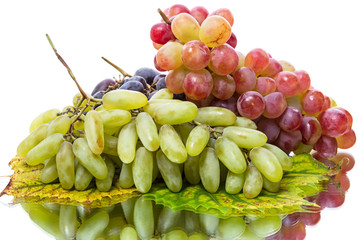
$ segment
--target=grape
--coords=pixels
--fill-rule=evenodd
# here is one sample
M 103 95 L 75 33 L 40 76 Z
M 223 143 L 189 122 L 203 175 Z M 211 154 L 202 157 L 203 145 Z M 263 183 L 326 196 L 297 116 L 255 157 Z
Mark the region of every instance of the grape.
M 300 129 L 302 122 L 302 115 L 300 111 L 296 108 L 292 107 L 287 107 L 286 109 L 281 116 L 276 119 L 277 122 L 281 129 L 288 132 L 292 132 L 295 131 L 300 130 Z
M 190 70 L 183 66 L 182 66 L 178 68 L 169 72 L 170 73 L 166 76 L 165 81 L 167 88 L 175 94 L 179 94 L 184 92 L 183 85 L 184 80 L 186 76 L 190 71 Z
M 206 190 L 207 191 L 211 193 L 215 193 L 219 187 L 220 183 L 220 165 L 214 149 L 210 147 L 206 147 L 203 151 L 200 156 L 199 167 L 200 176 L 202 184 Z
M 153 236 L 155 223 L 154 222 L 154 214 L 151 200 L 145 200 L 144 197 L 141 197 L 136 200 L 133 213 L 133 219 L 136 230 L 138 234 L 141 239 L 149 239 Z
M 165 206 L 160 210 L 158 218 L 156 231 L 160 233 L 167 233 L 178 226 L 180 221 L 182 220 L 182 211 L 175 211 L 170 208 L 170 207 Z M 187 239 L 187 237 L 184 238 Z
M 224 137 L 220 137 L 216 140 L 215 145 L 215 150 L 217 155 L 221 162 L 225 165 L 227 169 L 233 173 L 238 174 L 244 173 L 246 169 L 247 166 L 245 158 L 243 154 L 239 148 L 235 143 L 228 139 Z
M 183 45 L 181 43 L 175 42 L 169 42 L 167 43 L 161 47 L 157 53 L 156 58 L 157 63 L 161 69 L 167 70 L 167 71 L 176 69 L 182 65 L 181 54 L 182 49 Z
M 254 166 L 253 165 L 249 165 L 246 171 L 245 180 L 243 188 L 243 192 L 245 197 L 248 198 L 253 198 L 257 197 L 260 193 L 262 189 L 263 185 L 263 181 L 262 176 L 258 169 Z
M 188 136 L 186 143 L 186 147 L 187 153 L 191 156 L 196 156 L 200 154 L 206 146 L 209 140 L 210 136 L 210 134 L 209 129 L 207 125 L 199 125 L 194 128 L 191 131 Z
M 302 135 L 302 142 L 305 144 L 310 145 L 314 145 L 318 140 L 321 136 L 322 130 L 321 131 L 321 126 L 319 122 L 315 117 L 306 115 L 303 118 L 300 130 Z
M 211 13 L 210 16 L 217 15 L 225 18 L 232 27 L 234 23 L 234 19 L 233 15 L 229 9 L 225 8 L 221 8 Z
M 158 63 L 157 61 L 156 54 L 154 57 L 153 63 L 154 61 L 154 66 L 157 70 L 162 72 L 167 70 L 161 68 Z
M 136 130 L 136 123 L 134 120 L 129 123 L 123 126 L 119 134 L 117 149 L 118 154 L 122 162 L 127 163 L 129 163 L 133 161 L 135 157 L 136 148 L 136 144 L 138 140 L 138 136 Z
M 187 235 L 184 231 L 179 229 L 176 229 L 166 233 L 162 239 L 165 240 L 180 240 L 187 239 Z
M 332 137 L 338 137 L 344 134 L 348 128 L 349 120 L 347 116 L 344 112 L 344 111 L 338 108 L 339 107 L 334 107 L 326 110 L 319 115 L 318 119 L 320 123 L 322 129 L 322 133 L 325 135 Z
M 294 107 L 298 109 L 302 112 L 303 112 L 302 109 L 301 101 L 298 97 L 294 96 L 286 98 L 287 105 L 290 106 Z
M 167 78 L 165 77 L 163 77 L 159 79 L 156 84 L 156 90 L 158 90 L 162 89 L 167 88 L 165 79 Z
M 283 131 L 281 130 L 277 139 L 274 144 L 282 149 L 284 152 L 289 153 L 294 150 L 297 149 L 302 139 L 301 133 L 298 129 L 298 131 L 290 132 Z
M 120 88 L 121 89 L 127 90 L 136 91 L 143 93 L 144 92 L 144 88 L 142 84 L 140 82 L 134 81 L 127 81 L 129 82 L 125 82 Z
M 188 42 L 184 44 L 181 54 L 181 58 L 183 62 L 184 66 L 191 70 L 200 70 L 204 68 L 209 64 L 210 60 L 210 51 L 208 47 L 202 42 L 197 40 L 193 40 Z
M 200 6 L 196 6 L 198 7 L 195 7 L 190 10 L 190 13 L 198 22 L 200 26 L 205 19 L 206 19 L 209 14 L 208 10 L 204 7 Z
M 84 128 L 85 132 L 85 136 L 88 144 L 91 150 L 94 154 L 99 155 L 101 154 L 104 148 L 104 134 L 103 123 L 100 116 L 99 112 L 95 111 L 96 110 L 92 110 L 87 113 L 87 114 L 85 118 Z
M 258 130 L 262 132 L 266 135 L 268 140 L 266 141 L 269 143 L 274 143 L 278 137 L 278 136 L 280 132 L 280 128 L 277 124 L 275 119 L 270 119 L 265 117 L 261 117 L 257 124 Z
M 212 47 L 211 48 L 220 46 L 226 43 L 229 39 L 231 35 L 231 26 L 227 20 L 220 16 L 214 15 L 212 16 L 208 16 L 202 23 L 200 29 L 199 36 L 201 41 L 205 43 L 208 47 Z
M 171 161 L 178 164 L 183 163 L 186 161 L 187 157 L 187 152 L 185 147 L 180 137 L 174 128 L 170 125 L 165 124 L 160 127 L 159 133 L 160 143 L 160 147 L 162 151 L 170 161 Z
M 236 115 L 231 111 L 227 109 L 218 107 L 213 107 L 209 106 L 211 107 L 203 107 L 198 109 L 198 113 L 195 119 L 197 122 L 211 126 L 228 126 L 233 125 L 236 121 Z
M 217 99 L 218 98 L 213 98 L 210 103 L 210 106 L 220 107 L 228 109 L 234 113 L 235 115 L 239 115 L 236 104 L 237 102 L 238 96 L 236 95 L 234 95 L 229 98 L 225 100 Z
M 135 228 L 129 225 L 122 228 L 120 236 L 120 239 L 125 239 L 123 240 L 132 239 L 138 239 L 137 230 L 136 232 Z
M 199 40 L 199 36 L 200 26 L 196 19 L 191 15 L 188 13 L 181 13 L 177 15 L 176 15 L 171 24 L 171 29 L 176 38 L 180 40 L 181 42 L 186 43 L 193 40 Z
M 79 163 L 76 167 L 75 180 L 75 189 L 79 191 L 82 191 L 86 189 L 87 188 L 94 177 L 93 176 L 88 170 Z
M 263 176 L 263 189 L 267 190 L 266 191 L 274 193 L 279 192 L 280 188 L 281 181 L 277 182 L 272 182 L 268 180 L 268 179 Z
M 291 213 L 293 214 L 288 214 L 284 219 L 283 217 L 282 222 L 283 226 L 288 227 L 296 225 L 299 222 L 300 218 L 300 213 Z
M 237 68 L 236 67 L 235 71 L 241 68 L 242 67 L 244 67 L 245 56 L 240 52 L 238 51 L 236 51 L 237 55 L 238 55 L 239 61 Z
M 160 44 L 153 42 L 152 45 L 153 43 L 153 47 L 157 50 L 159 50 L 163 45 L 164 44 Z
M 178 192 L 181 190 L 182 186 L 182 177 L 179 165 L 169 160 L 161 150 L 158 150 L 156 154 L 157 165 L 161 174 L 162 177 L 168 189 L 173 192 Z
M 246 223 L 242 217 L 233 217 L 225 219 L 220 219 L 220 220 L 217 231 L 217 235 L 220 239 L 227 240 L 239 239 L 239 238 L 244 232 L 246 227 Z
M 265 108 L 263 113 L 263 117 L 264 116 L 268 118 L 276 118 L 281 116 L 287 108 L 287 103 L 284 95 L 280 92 L 274 92 L 269 94 L 264 97 L 265 104 Z
M 114 109 L 110 110 L 104 110 L 98 111 L 98 114 L 103 124 L 104 128 L 118 128 L 126 124 L 131 121 L 131 114 L 129 111 L 118 109 Z
M 157 44 L 165 44 L 169 41 L 177 39 L 176 38 L 172 32 L 171 30 L 171 26 L 168 24 L 164 22 L 160 22 L 162 23 L 158 23 L 152 26 L 150 32 L 150 37 L 153 42 Z
M 184 174 L 187 181 L 191 184 L 195 185 L 199 183 L 200 182 L 199 167 L 199 160 L 200 156 L 198 155 L 196 156 L 188 156 L 188 157 L 184 164 Z
M 260 93 L 253 91 L 248 91 L 240 95 L 240 96 L 237 102 L 237 107 L 238 111 L 241 116 L 246 117 L 250 119 L 255 119 L 257 118 L 264 112 L 265 108 L 265 101 L 263 97 Z
M 280 62 L 273 58 L 269 58 L 269 63 L 267 67 L 262 71 L 260 75 L 266 77 L 270 77 L 272 78 L 276 76 L 279 72 L 283 71 L 283 69 L 280 63 Z
M 339 148 L 343 149 L 347 149 L 352 147 L 355 143 L 356 141 L 356 137 L 355 132 L 351 129 L 344 134 L 338 137 L 336 137 L 337 144 Z
M 75 206 L 67 205 L 60 205 L 59 216 L 59 227 L 64 236 L 69 239 L 74 239 L 75 237 L 78 226 L 77 213 L 76 208 Z
M 63 135 L 60 133 L 55 133 L 55 134 L 48 136 L 33 148 L 27 153 L 25 158 L 28 165 L 33 166 L 43 163 L 48 159 L 56 155 L 60 146 L 64 141 Z
M 147 86 L 147 82 L 144 77 L 140 76 L 134 76 L 130 78 L 126 78 L 123 82 L 123 85 L 128 82 L 130 81 L 134 81 L 139 82 L 142 84 L 144 89 L 145 89 L 149 88 Z M 150 79 L 150 80 L 152 84 L 152 79 Z
M 353 122 L 353 119 L 351 114 L 345 109 L 341 107 L 337 107 L 337 109 L 345 113 L 346 116 L 348 120 L 348 126 L 345 132 L 346 133 L 351 130 Z
M 155 109 L 153 113 L 153 115 L 155 122 L 162 125 L 167 124 L 173 125 L 178 124 L 185 123 L 194 120 L 198 113 L 198 110 L 195 104 L 192 103 L 187 101 L 180 101 L 182 102 L 177 102 L 175 103 L 171 102 Z
M 237 174 L 233 173 L 230 171 L 228 171 L 225 184 L 225 189 L 227 193 L 232 194 L 237 194 L 242 190 L 245 180 L 245 172 L 241 174 Z
M 265 70 L 269 63 L 269 57 L 267 52 L 262 49 L 258 48 L 252 50 L 246 55 L 245 59 L 244 66 L 247 67 L 251 68 L 254 72 L 257 77 L 261 72 Z
M 287 71 L 282 71 L 277 74 L 274 79 L 275 79 L 277 88 L 278 91 L 284 94 L 285 97 L 289 97 L 294 96 L 297 92 L 299 88 L 299 82 L 297 77 L 294 73 Z
M 266 143 L 262 147 L 267 149 L 273 153 L 276 157 L 280 164 L 282 168 L 282 169 L 286 171 L 291 169 L 292 167 L 292 161 L 289 156 L 278 147 L 274 145 Z
M 309 74 L 305 71 L 303 70 L 297 70 L 293 73 L 298 77 L 299 83 L 299 88 L 298 90 L 297 95 L 301 95 L 307 91 L 310 87 L 311 86 L 311 82 Z
M 176 5 L 172 5 L 169 9 L 168 17 L 171 18 L 173 16 L 175 16 L 181 13 L 190 13 L 190 10 L 185 6 L 181 4 L 174 4 Z
M 315 114 L 319 113 L 322 109 L 324 104 L 324 96 L 320 91 L 316 90 L 308 90 L 303 96 L 301 100 L 302 106 L 303 111 L 310 114 Z
M 50 183 L 58 179 L 58 174 L 56 164 L 56 156 L 53 157 L 46 160 L 45 160 L 43 169 L 41 170 L 40 177 L 40 181 L 44 183 Z
M 135 185 L 137 190 L 142 193 L 145 193 L 149 191 L 151 187 L 152 183 L 153 162 L 153 156 L 152 152 L 151 152 L 144 147 L 139 147 L 136 151 L 135 158 L 132 164 L 132 174 L 134 182 Z
M 69 142 L 63 142 L 60 146 L 56 155 L 56 163 L 58 174 L 59 180 L 62 188 L 66 189 L 70 189 L 73 187 L 75 180 L 75 164 L 74 159 L 75 157 L 72 148 L 72 144 Z
M 72 122 L 72 119 L 70 118 L 66 115 L 63 115 L 59 116 L 50 122 L 48 126 L 47 132 L 47 136 L 49 136 L 55 133 L 59 133 L 63 134 L 63 135 L 67 133 L 69 129 Z
M 266 237 L 271 235 L 279 231 L 282 225 L 282 221 L 280 217 L 278 216 L 269 216 L 261 218 L 260 218 L 253 221 L 249 223 L 249 229 L 258 236 L 261 237 Z
M 199 233 L 195 232 L 193 233 L 189 236 L 188 240 L 208 240 L 209 238 L 208 236 L 203 233 Z
M 110 191 L 111 187 L 112 187 L 113 179 L 115 172 L 115 168 L 114 164 L 110 158 L 106 157 L 105 156 L 104 160 L 107 167 L 108 173 L 106 178 L 104 179 L 96 179 L 96 186 L 98 190 L 102 192 L 106 192 Z
M 279 161 L 275 155 L 269 150 L 265 148 L 261 147 L 256 147 L 252 149 L 251 149 L 249 153 L 249 157 L 254 165 L 269 181 L 274 182 L 279 182 L 282 178 L 283 174 L 283 170 Z
M 219 222 L 219 218 L 213 215 L 207 214 L 200 214 L 199 216 L 201 231 L 208 235 L 212 235 L 215 234 L 217 227 L 218 229 Z
M 234 72 L 233 76 L 236 86 L 236 92 L 240 94 L 245 92 L 250 91 L 254 89 L 256 85 L 256 76 L 254 72 L 251 68 L 246 67 L 242 67 L 240 68 Z
M 195 100 L 199 100 L 206 99 L 210 94 L 212 90 L 213 86 L 213 82 L 212 77 L 209 71 L 208 71 L 204 69 L 196 71 L 192 71 L 186 75 L 183 84 L 183 88 L 186 95 L 188 97 Z
M 112 109 L 120 109 L 127 110 L 140 108 L 146 105 L 147 101 L 147 97 L 143 94 L 139 92 L 121 89 L 118 90 L 114 90 L 109 92 L 104 95 L 103 100 L 103 107 L 109 110 Z
M 320 212 L 304 212 L 300 214 L 301 218 L 301 222 L 308 226 L 313 226 L 317 224 L 320 220 L 321 216 Z
M 73 151 L 80 164 L 88 170 L 95 178 L 100 179 L 105 179 L 108 173 L 107 167 L 104 161 L 100 155 L 95 155 L 90 149 L 86 140 L 87 139 L 81 138 L 77 138 L 73 143 Z
M 355 160 L 353 156 L 349 153 L 343 152 L 339 152 L 341 153 L 338 153 L 332 158 L 331 159 L 334 163 L 339 164 L 341 163 L 341 171 L 344 172 L 350 171 L 353 167 L 355 163 Z
M 107 212 L 103 211 L 98 211 L 100 212 L 96 213 L 92 216 L 84 221 L 81 225 L 77 231 L 76 235 L 76 239 L 83 240 L 95 239 L 94 238 L 94 236 L 97 236 L 102 233 L 107 226 L 109 222 L 109 215 Z
M 173 99 L 174 94 L 168 89 L 166 88 L 162 88 L 164 89 L 157 90 L 151 93 L 154 93 L 151 97 L 152 100 L 157 99 Z
M 236 122 L 232 125 L 235 126 L 247 128 L 253 129 L 256 130 L 257 128 L 256 123 L 253 121 L 249 119 L 242 117 L 237 117 Z
M 233 78 L 231 75 L 219 76 L 221 75 L 212 74 L 213 82 L 213 84 L 212 95 L 219 99 L 224 100 L 229 99 L 234 94 L 235 90 L 235 83 Z
M 255 91 L 259 92 L 260 94 L 264 96 L 276 91 L 276 85 L 275 80 L 269 77 L 258 77 L 256 83 Z
M 316 143 L 315 142 L 314 148 L 319 154 L 321 157 L 325 158 L 329 158 L 335 156 L 337 152 L 337 142 L 335 138 L 323 135 L 322 135 Z
M 226 44 L 219 46 L 212 49 L 210 53 L 210 59 L 209 68 L 215 73 L 219 75 L 225 75 L 230 74 L 235 71 L 236 67 L 238 66 L 239 58 L 235 50 L 230 45 Z
M 60 112 L 60 110 L 56 109 L 52 109 L 42 113 L 35 118 L 32 122 L 30 126 L 30 133 L 34 131 L 36 129 L 41 125 L 49 122 L 52 120 L 53 120 L 58 117 L 58 115 Z
M 105 79 L 103 80 L 96 85 L 91 94 L 93 96 L 97 93 L 102 91 L 106 91 L 110 85 L 111 86 L 114 85 L 116 82 L 112 79 Z
M 133 186 L 134 184 L 134 182 L 132 172 L 132 163 L 126 164 L 125 162 L 122 166 L 121 171 L 119 177 L 119 184 L 121 188 L 129 188 Z
M 229 39 L 226 43 L 228 44 L 235 49 L 237 45 L 237 39 L 236 35 L 232 32 Z
M 28 135 L 18 146 L 17 149 L 17 156 L 21 158 L 25 157 L 28 152 L 37 145 L 43 140 L 47 137 L 48 124 L 42 124 Z
M 335 208 L 339 207 L 344 203 L 345 199 L 345 195 L 342 191 L 340 187 L 339 189 L 338 184 L 337 184 L 333 182 L 329 182 L 325 190 L 319 193 L 316 203 L 322 207 L 323 208 L 327 207 L 328 208 Z
M 289 62 L 285 60 L 280 60 L 279 62 L 281 65 L 283 69 L 283 71 L 295 72 L 293 71 L 295 71 L 295 67 Z
M 142 112 L 137 115 L 135 122 L 136 122 L 136 128 L 137 134 L 139 138 L 144 146 L 144 147 L 150 151 L 156 151 L 159 147 L 160 142 L 157 127 L 153 119 L 149 114 L 145 112 Z
M 267 139 L 266 135 L 260 131 L 252 129 L 234 126 L 224 128 L 223 134 L 223 137 L 225 137 L 236 143 L 240 148 L 253 149 L 251 148 L 263 146 L 266 143 Z

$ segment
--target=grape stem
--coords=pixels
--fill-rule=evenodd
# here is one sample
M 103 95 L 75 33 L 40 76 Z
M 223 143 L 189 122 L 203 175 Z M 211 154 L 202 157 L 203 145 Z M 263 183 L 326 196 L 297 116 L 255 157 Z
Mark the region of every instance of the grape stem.
M 161 16 L 165 23 L 169 24 L 170 26 L 171 24 L 171 22 L 164 12 L 159 8 L 158 7 L 158 12 Z
M 55 54 L 61 63 L 64 65 L 68 72 L 71 77 L 77 86 L 79 90 L 83 97 L 83 98 L 87 99 L 88 103 L 90 101 L 90 97 L 86 94 L 77 81 L 72 71 L 65 61 L 57 51 L 57 50 L 54 45 L 49 35 L 47 33 L 46 35 L 47 39 L 53 50 Z
M 120 72 L 123 76 L 124 77 L 132 77 L 132 75 L 131 75 L 124 71 L 124 70 L 113 63 L 109 61 L 109 60 L 104 57 L 101 58 Z

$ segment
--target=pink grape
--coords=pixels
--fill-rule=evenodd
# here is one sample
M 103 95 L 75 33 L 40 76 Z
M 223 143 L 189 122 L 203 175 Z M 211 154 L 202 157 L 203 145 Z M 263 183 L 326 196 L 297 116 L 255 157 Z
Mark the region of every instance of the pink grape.
M 307 91 L 310 87 L 311 86 L 311 82 L 309 74 L 306 71 L 302 70 L 298 70 L 294 71 L 294 73 L 298 78 L 299 84 L 299 88 L 297 94 L 297 95 L 301 95 Z
M 158 50 L 164 45 L 160 44 L 153 42 L 153 47 L 157 50 Z
M 343 152 L 339 152 L 332 158 L 330 159 L 336 164 L 340 164 L 338 163 L 342 162 L 341 167 L 341 171 L 343 172 L 347 172 L 351 170 L 354 166 L 355 162 L 355 159 L 353 155 L 349 153 Z
M 319 115 L 318 119 L 320 123 L 322 130 L 323 134 L 330 137 L 338 137 L 344 134 L 348 128 L 349 120 L 345 113 L 337 107 L 327 109 Z
M 287 107 L 286 109 L 281 116 L 276 119 L 277 122 L 281 129 L 288 132 L 293 132 L 299 130 L 301 130 L 300 129 L 302 122 L 302 114 L 297 108 L 293 107 Z
M 183 83 L 184 94 L 185 92 L 186 96 L 194 100 L 199 100 L 206 99 L 211 93 L 213 86 L 213 82 L 212 77 L 209 71 L 203 69 L 196 71 L 192 71 L 186 75 L 186 76 Z
M 212 74 L 213 81 L 213 85 L 212 94 L 213 95 L 217 98 L 223 100 L 225 100 L 229 98 L 234 95 L 235 89 L 235 83 L 233 78 L 231 75 L 219 76 L 221 75 Z
M 254 89 L 256 85 L 256 76 L 254 72 L 251 68 L 246 67 L 242 67 L 235 71 L 233 75 L 236 86 L 236 90 L 235 91 L 240 94 L 245 92 L 250 91 Z
M 237 102 L 237 108 L 240 115 L 247 118 L 251 119 L 255 119 L 259 117 L 264 111 L 265 107 L 265 101 L 262 95 L 255 91 L 248 91 L 240 95 L 240 96 Z
M 182 61 L 184 65 L 188 68 L 192 70 L 200 70 L 204 68 L 209 64 L 210 60 L 210 51 L 208 47 L 203 43 L 202 42 L 197 40 L 193 40 L 186 43 L 184 45 L 182 49 L 181 56 Z
M 201 25 L 204 20 L 206 19 L 209 14 L 208 10 L 204 7 L 202 6 L 198 6 L 196 7 L 195 7 L 190 10 L 190 14 L 197 20 L 200 25 Z
M 244 65 L 246 67 L 248 67 L 251 68 L 255 73 L 257 77 L 261 72 L 265 70 L 269 63 L 269 56 L 267 52 L 262 49 L 258 48 L 252 50 L 246 55 Z
M 259 121 L 257 123 L 257 130 L 261 131 L 262 132 L 266 135 L 268 139 L 267 142 L 270 143 L 274 143 L 278 137 L 280 132 L 280 128 L 277 124 L 275 119 L 270 119 L 265 117 L 261 117 Z
M 302 139 L 301 132 L 299 131 L 289 132 L 283 131 L 281 130 L 277 139 L 275 143 L 275 145 L 282 149 L 284 151 L 288 153 L 297 149 L 300 144 Z
M 229 9 L 225 8 L 221 8 L 217 10 L 210 14 L 211 15 L 216 15 L 220 16 L 224 18 L 228 21 L 231 26 L 233 26 L 234 22 L 234 18 L 233 15 Z
M 156 54 L 154 57 L 154 66 L 157 70 L 162 72 L 165 71 L 167 70 L 162 69 L 159 65 L 156 58 Z
M 161 68 L 168 71 L 173 70 L 181 66 L 182 65 L 181 54 L 182 49 L 183 45 L 177 42 L 168 42 L 160 48 L 158 52 L 157 51 L 156 59 L 159 66 Z
M 201 41 L 205 43 L 208 47 L 217 47 L 222 45 L 226 43 L 230 37 L 231 35 L 231 26 L 227 20 L 220 16 L 215 15 L 211 16 L 208 16 L 202 23 L 200 29 L 199 36 Z
M 196 19 L 191 15 L 187 13 L 181 13 L 177 15 L 176 15 L 171 24 L 171 29 L 175 37 L 184 43 L 194 40 L 199 40 L 199 36 L 200 26 Z
M 268 118 L 276 118 L 280 116 L 285 111 L 287 107 L 287 103 L 285 98 L 283 94 L 280 92 L 274 92 L 269 94 L 264 97 L 265 105 L 265 109 L 262 115 Z
M 259 92 L 260 94 L 264 96 L 276 91 L 276 85 L 275 80 L 269 77 L 258 77 L 256 83 L 256 85 L 255 90 Z
M 245 56 L 240 52 L 238 51 L 235 52 L 237 53 L 239 60 L 239 62 L 237 67 L 233 73 L 242 67 L 244 67 Z
M 321 112 L 326 110 L 327 109 L 331 107 L 331 101 L 330 97 L 329 97 L 325 95 L 324 96 L 324 103 L 322 107 Z
M 162 23 L 158 23 L 152 26 L 150 33 L 151 40 L 155 43 L 160 44 L 166 44 L 168 41 L 176 39 L 174 35 L 171 30 L 171 26 L 168 24 L 164 22 L 160 22 Z
M 313 116 L 305 115 L 302 121 L 300 130 L 302 135 L 302 142 L 305 144 L 310 145 L 314 145 L 318 140 L 321 136 L 322 130 L 321 131 L 321 126 L 318 120 Z
M 338 109 L 343 112 L 344 112 L 348 120 L 348 126 L 346 131 L 345 132 L 345 133 L 351 130 L 353 122 L 353 119 L 351 114 L 345 109 L 341 107 L 337 107 L 337 109 Z
M 288 71 L 293 72 L 295 71 L 295 67 L 289 62 L 285 60 L 279 60 L 279 62 L 281 65 L 283 69 L 283 71 Z
M 232 32 L 228 41 L 227 40 L 227 44 L 228 44 L 235 49 L 237 45 L 237 39 L 236 35 Z
M 351 129 L 344 134 L 338 137 L 336 137 L 336 140 L 339 148 L 343 149 L 347 149 L 352 147 L 355 143 L 356 141 L 356 137 L 355 132 Z
M 323 93 L 317 90 L 308 90 L 303 96 L 301 100 L 303 112 L 311 114 L 316 114 L 320 112 L 322 109 L 323 108 L 325 99 Z
M 336 139 L 335 138 L 323 135 L 322 135 L 316 143 L 315 142 L 314 148 L 319 154 L 321 157 L 326 158 L 330 158 L 336 155 L 337 153 L 337 148 L 338 148 Z
M 210 53 L 210 59 L 209 68 L 215 73 L 219 75 L 225 75 L 230 74 L 235 71 L 236 67 L 238 66 L 239 58 L 235 50 L 230 45 L 226 44 L 225 44 L 218 47 L 212 49 Z
M 278 91 L 283 93 L 285 97 L 289 97 L 294 96 L 297 92 L 299 88 L 299 84 L 297 76 L 294 73 L 286 71 L 282 71 L 277 74 L 274 79 L 275 79 Z
M 262 76 L 269 77 L 273 78 L 278 73 L 282 71 L 283 71 L 283 69 L 280 63 L 280 62 L 273 58 L 269 58 L 269 63 L 267 67 L 262 71 L 260 75 Z
M 183 85 L 184 80 L 186 76 L 190 71 L 190 70 L 183 66 L 181 66 L 181 67 L 171 71 L 168 73 L 165 79 L 165 83 L 168 89 L 175 94 L 179 94 L 184 92 Z
M 172 6 L 171 6 L 168 11 L 169 11 L 167 16 L 169 17 L 167 18 L 170 18 L 177 15 L 181 13 L 190 13 L 190 10 L 185 6 L 181 4 L 176 4 Z

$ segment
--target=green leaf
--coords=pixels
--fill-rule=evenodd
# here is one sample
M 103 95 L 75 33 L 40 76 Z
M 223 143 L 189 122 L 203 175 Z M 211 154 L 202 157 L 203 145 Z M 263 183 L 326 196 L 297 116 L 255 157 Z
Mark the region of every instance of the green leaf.
M 14 172 L 8 185 L 0 195 L 0 197 L 5 194 L 9 195 L 14 197 L 13 204 L 26 202 L 29 203 L 54 203 L 74 205 L 90 206 L 94 208 L 111 206 L 112 205 L 140 195 L 136 188 L 124 189 L 114 185 L 109 192 L 101 192 L 94 187 L 84 191 L 68 190 L 63 189 L 59 183 L 47 184 L 42 183 L 39 179 L 40 173 L 43 166 L 41 165 L 31 167 L 25 163 L 25 159 L 16 157 L 11 160 L 9 164 Z
M 293 163 L 293 168 L 284 175 L 279 193 L 271 193 L 264 190 L 256 199 L 247 199 L 242 193 L 233 195 L 226 193 L 224 189 L 220 188 L 217 193 L 213 194 L 207 192 L 201 185 L 191 186 L 185 186 L 182 191 L 178 193 L 174 193 L 168 190 L 164 184 L 160 185 L 154 186 L 149 193 L 145 194 L 146 198 L 153 200 L 158 204 L 165 205 L 175 210 L 189 210 L 198 213 L 206 213 L 215 215 L 222 218 L 241 215 L 254 216 L 260 216 L 284 214 L 288 214 L 296 212 L 304 212 L 308 211 L 302 206 L 317 206 L 316 204 L 307 201 L 302 198 L 313 195 L 321 190 L 321 182 L 327 179 L 328 168 L 315 160 L 308 154 L 303 154 L 292 157 Z

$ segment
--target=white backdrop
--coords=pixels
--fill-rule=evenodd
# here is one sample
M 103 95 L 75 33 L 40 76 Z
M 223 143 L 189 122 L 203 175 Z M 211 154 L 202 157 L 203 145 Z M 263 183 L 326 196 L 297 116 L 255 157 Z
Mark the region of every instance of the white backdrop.
M 18 143 L 27 136 L 30 123 L 39 113 L 52 108 L 61 108 L 70 104 L 77 89 L 65 69 L 56 58 L 44 34 L 49 34 L 59 52 L 67 62 L 85 91 L 91 92 L 96 83 L 103 79 L 118 76 L 118 72 L 103 61 L 100 56 L 104 56 L 132 74 L 138 67 L 153 67 L 153 58 L 156 51 L 152 46 L 149 34 L 151 26 L 161 20 L 156 8 L 164 9 L 175 3 L 181 3 L 191 8 L 198 5 L 206 6 L 210 12 L 222 7 L 230 8 L 235 18 L 233 29 L 238 39 L 237 49 L 245 54 L 253 48 L 261 47 L 270 53 L 274 58 L 288 60 L 298 69 L 305 69 L 310 75 L 314 86 L 335 99 L 339 105 L 349 110 L 354 116 L 354 128 L 359 136 L 359 83 L 360 43 L 359 31 L 360 17 L 355 0 L 329 1 L 268 1 L 264 0 L 252 1 L 190 1 L 186 0 L 170 1 L 86 1 L 82 0 L 74 1 L 65 0 L 59 1 L 17 0 L 0 2 L 0 86 L 1 91 L 0 144 L 0 176 L 11 174 L 7 164 L 15 154 Z M 356 239 L 358 223 L 350 217 L 359 217 L 360 211 L 358 200 L 360 189 L 360 168 L 358 164 L 350 174 L 351 186 L 344 204 L 340 209 L 322 211 L 322 219 L 316 227 L 307 228 L 307 239 Z M 33 226 L 19 207 L 10 208 L 0 203 L 0 227 L 2 236 L 11 235 L 8 239 L 38 238 L 45 239 L 41 231 Z M 360 160 L 359 143 L 350 150 Z M 8 179 L 0 178 L 2 188 Z

